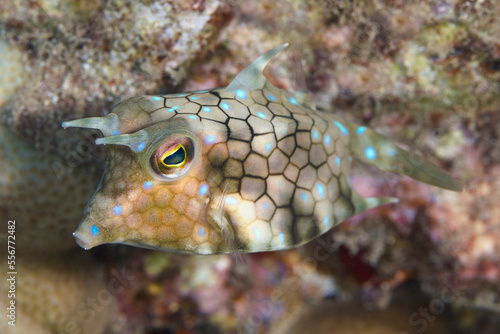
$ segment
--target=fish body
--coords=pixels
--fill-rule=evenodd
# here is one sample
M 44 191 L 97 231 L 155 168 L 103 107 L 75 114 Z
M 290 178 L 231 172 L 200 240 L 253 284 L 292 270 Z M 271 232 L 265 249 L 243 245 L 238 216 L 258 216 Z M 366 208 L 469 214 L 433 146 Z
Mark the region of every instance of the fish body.
M 78 244 L 87 249 L 106 243 L 120 243 L 143 247 L 187 253 L 210 254 L 280 250 L 298 246 L 324 233 L 348 218 L 375 206 L 395 202 L 391 197 L 363 198 L 353 188 L 349 179 L 351 158 L 355 157 L 380 169 L 398 172 L 428 183 L 452 190 L 461 190 L 460 183 L 427 161 L 412 162 L 410 153 L 399 148 L 389 140 L 365 127 L 347 122 L 335 114 L 318 111 L 308 99 L 293 95 L 272 85 L 261 73 L 270 59 L 287 45 L 283 45 L 264 54 L 241 72 L 227 87 L 189 93 L 133 97 L 118 104 L 107 116 L 64 122 L 62 127 L 80 127 L 100 129 L 105 137 L 95 140 L 99 144 L 105 144 L 108 149 L 107 167 L 100 184 L 85 210 L 83 219 L 74 234 Z

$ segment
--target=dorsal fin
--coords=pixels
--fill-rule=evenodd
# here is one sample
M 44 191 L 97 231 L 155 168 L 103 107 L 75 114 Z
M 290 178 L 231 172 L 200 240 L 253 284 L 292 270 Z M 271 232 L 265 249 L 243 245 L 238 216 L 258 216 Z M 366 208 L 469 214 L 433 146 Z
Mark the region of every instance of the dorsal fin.
M 239 73 L 236 76 L 230 84 L 222 90 L 225 92 L 234 94 L 238 88 L 245 88 L 249 90 L 263 89 L 267 80 L 263 74 L 263 71 L 265 67 L 271 59 L 273 57 L 278 53 L 290 44 L 286 43 L 268 51 L 260 56 L 244 69 Z

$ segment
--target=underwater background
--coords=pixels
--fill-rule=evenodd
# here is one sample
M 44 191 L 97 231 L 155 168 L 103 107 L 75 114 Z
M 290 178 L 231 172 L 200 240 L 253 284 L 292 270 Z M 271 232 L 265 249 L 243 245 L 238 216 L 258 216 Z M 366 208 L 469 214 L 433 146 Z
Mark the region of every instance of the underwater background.
M 5 0 L 0 7 L 0 333 L 304 333 L 500 333 L 500 95 L 500 4 L 495 1 L 344 1 L 322 0 L 207 1 Z M 137 95 L 175 93 L 224 86 L 258 55 L 287 41 L 291 45 L 271 62 L 264 73 L 275 86 L 294 92 L 307 92 L 319 108 L 372 128 L 425 157 L 467 184 L 460 194 L 425 185 L 411 179 L 354 163 L 353 185 L 364 196 L 398 196 L 400 203 L 383 206 L 352 218 L 307 245 L 292 250 L 257 254 L 204 256 L 160 252 L 109 244 L 84 252 L 71 237 L 102 174 L 107 152 L 93 143 L 99 132 L 60 128 L 63 120 L 106 115 L 118 101 Z M 15 265 L 11 270 L 9 240 L 15 234 Z M 15 301 L 15 327 L 7 308 Z

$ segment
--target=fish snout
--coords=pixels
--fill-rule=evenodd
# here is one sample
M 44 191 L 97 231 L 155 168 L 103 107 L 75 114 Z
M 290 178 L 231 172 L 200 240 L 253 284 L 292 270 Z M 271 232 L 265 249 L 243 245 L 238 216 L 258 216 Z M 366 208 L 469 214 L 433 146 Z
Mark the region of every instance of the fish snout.
M 95 220 L 90 217 L 90 214 L 87 214 L 80 223 L 78 227 L 72 235 L 73 235 L 77 244 L 84 249 L 88 250 L 103 243 L 102 240 L 102 234 L 101 229 Z

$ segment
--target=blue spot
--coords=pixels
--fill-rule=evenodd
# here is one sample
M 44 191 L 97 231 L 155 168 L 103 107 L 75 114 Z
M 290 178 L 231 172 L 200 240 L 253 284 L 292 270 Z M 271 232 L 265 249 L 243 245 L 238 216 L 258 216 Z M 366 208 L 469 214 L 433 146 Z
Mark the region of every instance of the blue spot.
M 263 209 L 266 210 L 269 208 L 269 203 L 267 202 L 266 201 L 263 205 Z
M 357 133 L 359 135 L 363 134 L 366 130 L 367 128 L 363 126 L 360 126 L 359 128 L 358 126 Z
M 200 186 L 198 191 L 200 196 L 205 196 L 208 192 L 209 188 L 207 183 L 202 183 Z
M 323 184 L 319 183 L 317 185 L 317 189 L 319 196 L 323 198 L 325 194 L 325 189 Z
M 256 241 L 259 241 L 260 237 L 260 229 L 258 227 L 254 227 L 253 229 L 253 233 L 255 237 Z
M 329 222 L 329 219 L 327 215 L 326 214 L 323 218 L 323 223 L 324 227 L 328 227 L 327 226 Z
M 364 151 L 365 157 L 369 160 L 373 160 L 377 158 L 377 153 L 375 149 L 373 147 L 369 146 L 367 148 L 366 146 L 365 153 Z
M 263 119 L 265 119 L 267 117 L 265 113 L 261 112 L 259 112 L 258 111 L 257 116 Z
M 334 121 L 335 124 L 339 129 L 343 135 L 348 135 L 348 131 L 346 127 L 339 122 L 338 121 Z
M 115 206 L 113 207 L 113 211 L 116 216 L 121 215 L 119 214 L 123 213 L 123 207 L 120 205 Z
M 181 97 L 183 97 L 187 95 L 188 94 L 179 94 L 176 96 Z
M 142 186 L 144 190 L 148 190 L 151 189 L 154 183 L 151 181 L 145 181 Z
M 237 89 L 235 92 L 235 93 L 238 98 L 245 99 L 247 98 L 247 95 L 245 91 L 241 89 Z
M 138 145 L 137 150 L 138 152 L 142 152 L 146 147 L 147 143 L 146 145 L 146 142 L 142 142 Z
M 194 100 L 195 100 L 199 98 L 199 96 L 194 96 L 189 99 Z
M 393 156 L 396 154 L 396 150 L 395 149 L 391 149 L 389 152 L 390 155 Z
M 207 90 L 202 90 L 197 92 L 200 94 L 205 93 L 209 91 Z
M 329 146 L 331 142 L 331 136 L 328 134 L 326 134 L 324 138 L 324 144 L 327 146 Z
M 203 107 L 202 109 L 203 111 L 208 113 L 213 111 L 210 109 L 212 108 L 207 107 Z
M 97 236 L 98 236 L 100 232 L 98 227 L 96 225 L 92 225 L 91 228 L 91 232 L 92 236 L 96 237 Z
M 319 138 L 319 134 L 318 130 L 314 130 L 313 133 L 313 140 L 317 140 Z
M 235 197 L 230 196 L 228 197 L 226 197 L 225 202 L 226 204 L 231 205 L 237 205 L 238 203 L 238 202 Z
M 206 233 L 206 231 L 204 227 L 199 227 L 198 232 L 199 236 L 204 237 L 205 237 Z
M 288 100 L 291 104 L 296 105 L 298 105 L 298 103 L 294 97 L 290 97 Z
M 175 106 L 173 107 L 168 109 L 167 112 L 171 113 L 172 112 L 179 109 L 181 107 L 179 106 Z
M 305 203 L 307 200 L 307 194 L 303 192 L 302 191 L 301 196 L 302 199 Z
M 267 96 L 270 101 L 276 101 L 276 99 L 272 94 L 268 94 Z
M 279 241 L 280 243 L 284 243 L 284 232 L 280 232 L 279 235 Z
M 205 136 L 204 141 L 206 145 L 211 145 L 217 142 L 218 136 L 214 134 L 209 134 Z
M 112 135 L 119 135 L 120 133 L 120 131 L 118 130 L 114 130 L 112 133 Z
M 272 150 L 273 144 L 271 142 L 267 142 L 269 143 L 266 143 L 265 148 L 266 153 L 268 153 Z
M 164 100 L 160 97 L 155 96 L 151 98 L 154 99 L 152 100 L 159 101 Z
M 193 115 L 189 115 L 188 118 L 193 119 L 198 119 L 197 116 Z
M 341 163 L 340 157 L 336 156 L 335 158 L 335 162 L 337 166 L 340 166 L 340 161 Z
M 225 110 L 229 110 L 230 108 L 230 107 L 227 103 L 223 102 L 222 104 L 221 102 L 221 107 Z

